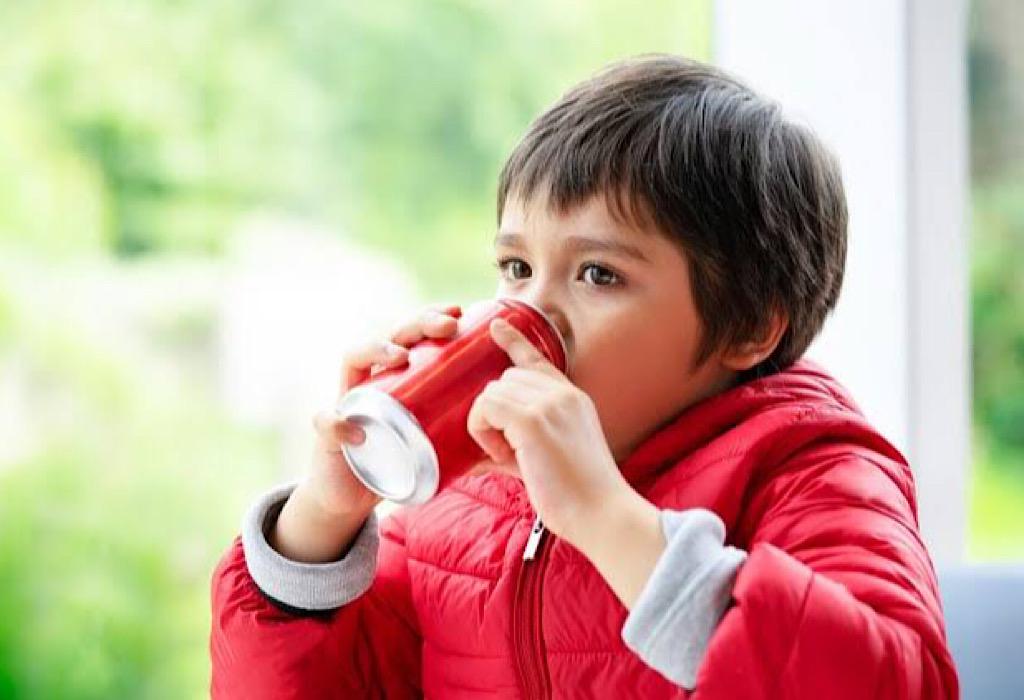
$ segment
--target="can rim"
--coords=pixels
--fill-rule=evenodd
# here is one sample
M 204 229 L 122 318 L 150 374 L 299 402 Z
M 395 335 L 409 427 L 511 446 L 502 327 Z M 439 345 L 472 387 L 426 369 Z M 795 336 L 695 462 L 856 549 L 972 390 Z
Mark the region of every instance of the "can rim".
M 561 348 L 567 374 L 569 369 L 569 356 L 566 342 L 562 334 L 549 315 L 536 305 L 530 302 L 511 297 L 500 297 L 499 300 L 511 301 L 517 303 L 522 304 L 532 309 L 542 317 L 551 328 L 558 340 Z
M 381 426 L 393 435 L 398 443 L 408 453 L 413 473 L 413 488 L 408 494 L 389 493 L 373 483 L 365 473 L 366 469 L 352 453 L 348 444 L 342 441 L 342 451 L 355 476 L 370 490 L 383 498 L 399 504 L 418 504 L 428 500 L 436 493 L 439 480 L 438 458 L 435 450 L 418 420 L 403 404 L 383 390 L 370 386 L 356 386 L 348 391 L 337 404 L 336 411 L 339 415 L 354 422 L 369 421 Z

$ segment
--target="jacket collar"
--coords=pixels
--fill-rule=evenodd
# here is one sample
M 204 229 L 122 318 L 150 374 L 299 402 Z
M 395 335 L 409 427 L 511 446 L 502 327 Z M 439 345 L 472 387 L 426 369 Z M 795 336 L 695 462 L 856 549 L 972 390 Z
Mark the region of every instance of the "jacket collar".
M 620 468 L 627 481 L 634 484 L 684 459 L 697 449 L 710 443 L 731 429 L 755 418 L 757 414 L 789 404 L 795 407 L 817 406 L 843 415 L 848 423 L 856 423 L 865 433 L 874 433 L 864 418 L 863 413 L 845 388 L 816 362 L 803 358 L 787 368 L 768 376 L 744 382 L 689 407 L 657 429 L 621 463 Z M 872 442 L 879 443 L 882 450 L 905 462 L 901 454 L 880 436 L 874 434 Z

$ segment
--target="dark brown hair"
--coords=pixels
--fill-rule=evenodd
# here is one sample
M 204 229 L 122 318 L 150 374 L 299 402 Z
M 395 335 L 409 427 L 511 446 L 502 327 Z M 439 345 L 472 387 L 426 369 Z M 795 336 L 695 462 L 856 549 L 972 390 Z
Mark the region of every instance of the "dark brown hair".
M 498 185 L 498 220 L 509 197 L 545 196 L 552 210 L 562 214 L 597 195 L 605 195 L 616 218 L 656 230 L 681 246 L 689 261 L 693 296 L 705 330 L 697 364 L 705 362 L 717 350 L 764 337 L 774 311 L 788 318 L 788 327 L 771 356 L 742 376 L 740 381 L 783 369 L 801 357 L 838 301 L 845 267 L 848 217 L 839 163 L 808 128 L 785 118 L 778 104 L 761 96 L 724 71 L 697 61 L 671 55 L 645 55 L 615 63 L 571 89 L 534 121 L 505 164 Z

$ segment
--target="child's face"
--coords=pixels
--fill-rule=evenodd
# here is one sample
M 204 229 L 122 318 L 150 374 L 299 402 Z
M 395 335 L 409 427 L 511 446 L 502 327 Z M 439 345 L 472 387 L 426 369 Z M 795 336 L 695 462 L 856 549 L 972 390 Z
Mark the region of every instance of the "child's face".
M 617 222 L 608 211 L 605 197 L 595 197 L 561 217 L 548 211 L 544 201 L 523 202 L 511 197 L 506 203 L 495 244 L 495 256 L 500 266 L 497 295 L 519 298 L 543 309 L 564 334 L 569 352 L 569 379 L 593 399 L 608 443 L 617 461 L 623 461 L 646 437 L 685 408 L 728 387 L 736 375 L 715 356 L 699 368 L 694 366 L 702 330 L 691 292 L 687 261 L 682 251 L 661 235 Z M 645 260 L 608 247 L 604 244 L 628 246 Z

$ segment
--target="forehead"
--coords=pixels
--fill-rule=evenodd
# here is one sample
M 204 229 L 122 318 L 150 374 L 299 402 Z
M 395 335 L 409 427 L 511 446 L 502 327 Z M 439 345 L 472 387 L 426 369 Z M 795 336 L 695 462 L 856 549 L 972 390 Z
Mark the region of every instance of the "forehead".
M 513 226 L 518 230 L 525 228 L 542 228 L 553 225 L 563 228 L 567 226 L 584 226 L 595 232 L 606 232 L 610 235 L 625 235 L 634 231 L 638 233 L 643 227 L 641 221 L 630 221 L 613 209 L 607 197 L 602 194 L 594 194 L 579 202 L 564 204 L 556 204 L 541 192 L 525 198 L 513 193 L 509 195 L 502 212 L 501 229 Z
M 657 248 L 669 243 L 660 235 L 652 235 L 652 229 L 614 215 L 604 196 L 593 196 L 581 204 L 570 206 L 561 212 L 541 198 L 532 198 L 526 201 L 511 196 L 503 209 L 499 230 L 494 240 L 495 246 L 527 247 L 535 243 L 557 243 L 570 250 L 586 250 L 618 254 L 643 262 L 650 262 L 657 253 Z
M 564 249 L 570 252 L 599 252 L 627 257 L 639 262 L 646 263 L 652 262 L 652 254 L 641 245 L 607 237 L 598 237 L 574 234 L 570 234 L 563 237 L 559 237 L 558 241 Z M 499 231 L 495 238 L 494 243 L 496 247 L 523 248 L 529 248 L 528 237 L 520 233 L 511 231 Z

